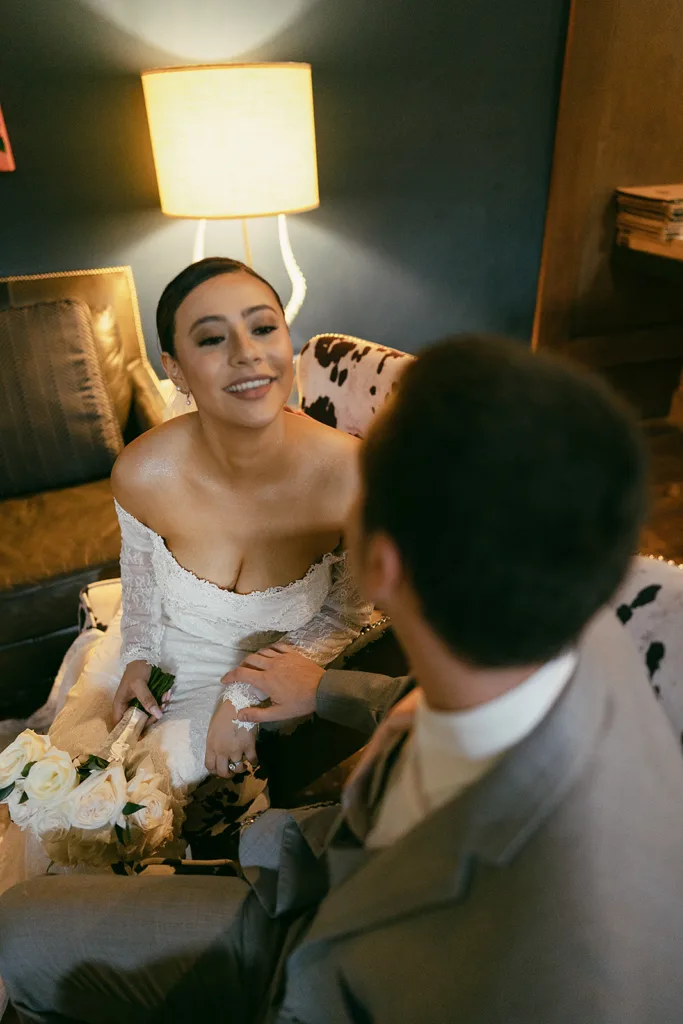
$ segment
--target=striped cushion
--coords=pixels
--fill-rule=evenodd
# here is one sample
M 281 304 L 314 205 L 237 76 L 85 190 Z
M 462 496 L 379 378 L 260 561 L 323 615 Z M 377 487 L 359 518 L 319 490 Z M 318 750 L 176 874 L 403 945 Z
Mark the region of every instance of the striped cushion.
M 106 477 L 123 445 L 120 427 L 102 373 L 93 333 L 89 307 L 81 300 L 63 300 L 7 309 L 0 312 L 0 498 L 9 498 L 83 483 Z

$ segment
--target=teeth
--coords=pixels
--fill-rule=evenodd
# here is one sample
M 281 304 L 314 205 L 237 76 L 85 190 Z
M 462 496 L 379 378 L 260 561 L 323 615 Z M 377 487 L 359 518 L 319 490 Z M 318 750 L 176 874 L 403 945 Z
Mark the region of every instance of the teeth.
M 255 380 L 234 385 L 229 387 L 227 390 L 233 393 L 238 392 L 242 392 L 262 387 L 271 383 L 271 378 L 262 378 L 264 379 Z

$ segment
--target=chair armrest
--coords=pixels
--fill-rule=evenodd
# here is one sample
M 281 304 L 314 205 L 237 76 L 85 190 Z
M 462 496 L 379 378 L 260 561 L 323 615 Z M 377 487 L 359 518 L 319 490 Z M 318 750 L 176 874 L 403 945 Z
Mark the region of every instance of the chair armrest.
M 80 632 L 94 628 L 106 631 L 121 605 L 121 578 L 110 578 L 91 583 L 82 589 L 79 596 L 79 628 Z
M 159 380 L 153 370 L 142 362 L 138 362 L 131 367 L 130 371 L 134 392 L 133 396 L 136 418 L 142 432 L 163 422 L 165 406 L 165 402 Z

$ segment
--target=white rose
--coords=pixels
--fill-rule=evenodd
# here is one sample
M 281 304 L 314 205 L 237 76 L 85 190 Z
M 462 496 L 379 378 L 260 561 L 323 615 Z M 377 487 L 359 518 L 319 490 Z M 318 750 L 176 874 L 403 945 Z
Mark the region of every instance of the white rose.
M 173 812 L 169 809 L 163 813 L 157 826 L 149 830 L 132 833 L 139 844 L 139 855 L 140 859 L 156 855 L 167 843 L 173 839 L 173 825 L 174 819 Z
M 55 841 L 65 836 L 70 826 L 69 808 L 68 801 L 65 800 L 56 805 L 46 804 L 38 804 L 30 820 L 29 827 L 34 834 L 39 837 L 48 837 Z
M 161 775 L 153 774 L 141 768 L 129 783 L 127 789 L 127 802 L 142 805 L 140 810 L 126 816 L 122 815 L 118 822 L 120 826 L 125 827 L 126 823 L 136 826 L 144 831 L 151 831 L 167 821 L 167 813 L 170 802 L 168 795 L 160 789 Z
M 174 815 L 170 805 L 170 798 L 162 788 L 162 776 L 140 767 L 134 777 L 128 784 L 127 802 L 141 805 L 140 809 L 128 815 L 121 814 L 117 823 L 122 828 L 130 828 L 129 838 L 125 845 L 125 856 L 140 858 L 153 855 L 162 846 L 173 838 Z
M 17 780 L 26 765 L 43 757 L 51 749 L 51 742 L 48 736 L 40 735 L 29 729 L 21 733 L 0 755 L 0 789 L 4 788 Z
M 121 764 L 115 763 L 100 771 L 94 772 L 72 792 L 69 798 L 69 812 L 70 822 L 73 827 L 87 830 L 102 829 L 116 821 L 127 799 L 125 775 Z
M 54 748 L 34 764 L 27 775 L 24 785 L 25 790 L 31 802 L 38 804 L 54 806 L 62 802 L 76 786 L 78 781 L 77 773 L 67 752 Z
M 35 808 L 26 801 L 20 804 L 23 794 L 23 785 L 18 784 L 6 800 L 6 804 L 8 808 L 11 819 L 21 828 L 25 827 L 33 816 L 35 812 Z

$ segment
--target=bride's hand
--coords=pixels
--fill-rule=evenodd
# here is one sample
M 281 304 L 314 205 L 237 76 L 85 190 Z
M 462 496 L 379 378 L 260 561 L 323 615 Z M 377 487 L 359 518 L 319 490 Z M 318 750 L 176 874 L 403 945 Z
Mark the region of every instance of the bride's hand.
M 245 770 L 245 761 L 256 767 L 257 759 L 255 743 L 256 731 L 243 728 L 233 722 L 236 717 L 236 711 L 231 701 L 223 701 L 214 713 L 208 730 L 205 761 L 205 767 L 212 774 L 226 779 Z M 230 769 L 229 764 L 233 764 L 234 768 Z
M 134 661 L 127 664 L 114 698 L 112 713 L 114 725 L 118 724 L 128 708 L 130 701 L 138 699 L 150 716 L 158 721 L 162 716 L 162 712 L 147 685 L 151 672 L 151 666 L 143 661 Z

